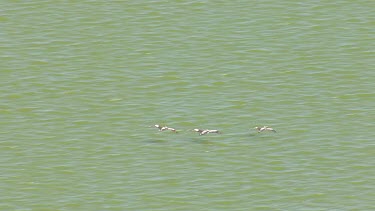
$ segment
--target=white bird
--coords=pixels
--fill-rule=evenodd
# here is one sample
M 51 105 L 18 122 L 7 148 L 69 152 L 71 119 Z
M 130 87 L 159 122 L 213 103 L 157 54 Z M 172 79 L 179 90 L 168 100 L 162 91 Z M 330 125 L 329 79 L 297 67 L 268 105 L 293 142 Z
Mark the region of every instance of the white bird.
M 173 132 L 177 132 L 176 129 L 165 126 L 162 126 L 157 124 L 155 125 L 154 126 L 160 130 L 158 131 L 162 131 L 169 130 Z
M 212 130 L 204 129 L 206 130 L 198 129 L 194 129 L 193 131 L 197 132 L 200 134 L 198 135 L 203 135 L 211 133 L 220 133 L 220 131 L 218 130 Z
M 272 128 L 267 126 L 262 126 L 264 127 L 255 127 L 255 129 L 256 129 L 258 133 L 265 131 L 270 131 L 275 132 L 277 131 Z

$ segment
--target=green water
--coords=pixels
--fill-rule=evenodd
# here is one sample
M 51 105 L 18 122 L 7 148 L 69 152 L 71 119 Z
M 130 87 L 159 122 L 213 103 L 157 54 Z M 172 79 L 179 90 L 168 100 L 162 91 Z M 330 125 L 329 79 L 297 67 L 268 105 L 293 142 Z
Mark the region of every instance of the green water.
M 255 210 L 374 210 L 375 204 L 374 118 L 375 114 L 374 16 L 374 1 L 239 1 L 117 1 L 43 2 L 1 1 L 0 6 L 0 134 L 0 210 Z M 195 128 L 219 129 L 223 133 L 201 136 L 189 131 Z M 160 132 L 149 126 L 162 123 L 178 129 L 180 133 Z M 251 127 L 270 125 L 278 132 L 258 134 Z

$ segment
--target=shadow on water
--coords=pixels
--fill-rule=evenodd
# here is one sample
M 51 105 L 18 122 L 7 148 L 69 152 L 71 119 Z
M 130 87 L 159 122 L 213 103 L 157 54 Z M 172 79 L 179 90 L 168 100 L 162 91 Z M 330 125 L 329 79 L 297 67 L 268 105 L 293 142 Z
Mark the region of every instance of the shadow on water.
M 200 144 L 209 145 L 217 144 L 217 141 L 210 140 L 204 139 L 199 139 L 195 138 L 189 141 L 192 143 L 196 144 Z
M 146 143 L 159 144 L 166 143 L 169 141 L 165 139 L 150 139 L 145 141 Z
M 243 132 L 245 133 L 232 133 L 210 134 L 204 135 L 192 134 L 187 135 L 183 133 L 171 133 L 167 132 L 161 132 L 155 133 L 156 137 L 152 138 L 147 138 L 144 142 L 152 144 L 167 144 L 172 142 L 177 143 L 185 143 L 183 144 L 191 143 L 209 145 L 216 145 L 220 143 L 224 144 L 223 143 L 231 145 L 240 142 L 251 140 L 257 141 L 262 141 L 272 139 L 273 134 L 266 134 Z

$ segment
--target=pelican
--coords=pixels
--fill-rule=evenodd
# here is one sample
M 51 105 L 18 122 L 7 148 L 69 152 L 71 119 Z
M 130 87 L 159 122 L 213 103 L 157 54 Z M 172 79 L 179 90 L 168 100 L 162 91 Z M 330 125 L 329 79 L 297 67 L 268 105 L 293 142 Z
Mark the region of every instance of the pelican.
M 194 129 L 193 131 L 197 132 L 200 134 L 198 135 L 203 135 L 211 133 L 220 133 L 220 131 L 218 130 L 212 130 L 204 129 L 206 130 L 198 129 Z
M 158 131 L 162 131 L 169 130 L 173 132 L 177 132 L 176 129 L 165 126 L 162 126 L 157 124 L 155 125 L 154 126 L 160 130 Z
M 265 131 L 270 131 L 275 132 L 277 131 L 272 128 L 267 126 L 262 126 L 264 127 L 257 127 L 253 128 L 256 129 L 258 133 Z

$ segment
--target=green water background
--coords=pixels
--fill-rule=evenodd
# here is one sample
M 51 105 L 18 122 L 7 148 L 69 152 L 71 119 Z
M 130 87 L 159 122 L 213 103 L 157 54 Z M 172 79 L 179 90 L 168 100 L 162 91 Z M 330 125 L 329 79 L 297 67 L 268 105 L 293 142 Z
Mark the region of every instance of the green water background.
M 374 210 L 375 204 L 374 135 L 375 96 L 374 89 L 375 9 L 373 1 L 234 1 L 73 1 L 55 2 L 1 1 L 0 6 L 0 168 L 0 210 L 353 210 Z M 189 130 L 195 128 L 219 129 L 224 133 L 199 136 Z M 256 134 L 251 127 L 269 125 L 276 129 L 278 133 Z M 165 124 L 178 129 L 180 133 L 160 132 L 152 124 Z

